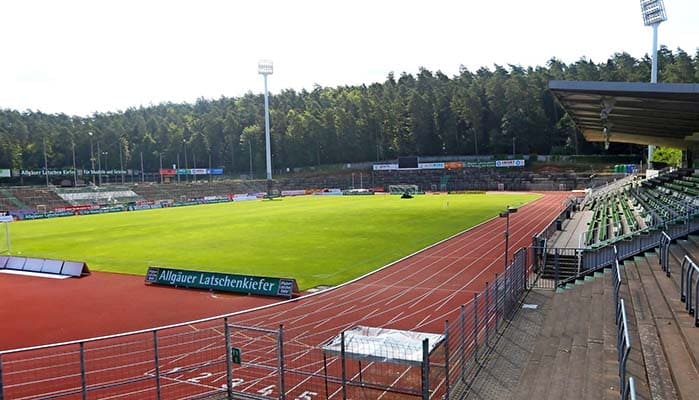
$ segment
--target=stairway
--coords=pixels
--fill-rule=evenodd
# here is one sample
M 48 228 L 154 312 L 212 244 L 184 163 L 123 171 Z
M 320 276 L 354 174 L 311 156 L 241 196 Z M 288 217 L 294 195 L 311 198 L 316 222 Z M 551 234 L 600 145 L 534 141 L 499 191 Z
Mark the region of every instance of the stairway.
M 6 198 L 18 209 L 25 209 L 29 208 L 27 205 L 22 202 L 12 194 L 9 190 L 0 188 L 0 194 Z
M 559 254 L 557 255 L 549 253 L 546 257 L 546 263 L 540 277 L 546 279 L 556 279 L 556 263 L 558 263 L 558 280 L 559 282 L 576 276 L 578 272 L 578 256 L 575 254 Z
M 538 339 L 531 357 L 522 374 L 518 384 L 511 393 L 510 399 L 593 399 L 618 398 L 618 378 L 616 378 L 616 348 L 611 278 L 609 273 L 604 274 L 600 272 L 584 283 L 555 295 L 551 303 L 551 311 L 544 325 L 544 329 Z
M 699 328 L 695 327 L 693 319 L 685 310 L 684 305 L 679 299 L 680 275 L 681 260 L 688 252 L 696 261 L 699 254 L 699 239 L 690 235 L 689 240 L 678 240 L 676 244 L 671 245 L 669 261 L 671 273 L 671 277 L 667 277 L 660 267 L 657 254 L 651 253 L 626 261 L 625 270 L 632 296 L 633 308 L 636 312 L 636 319 L 640 334 L 651 393 L 653 399 L 696 399 L 699 388 Z

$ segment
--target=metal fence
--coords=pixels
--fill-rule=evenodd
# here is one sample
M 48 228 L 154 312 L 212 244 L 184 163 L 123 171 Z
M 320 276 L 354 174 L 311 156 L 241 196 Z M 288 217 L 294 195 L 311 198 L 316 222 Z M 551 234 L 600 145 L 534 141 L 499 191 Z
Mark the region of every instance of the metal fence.
M 441 399 L 458 398 L 472 383 L 481 358 L 489 353 L 494 338 L 507 320 L 516 312 L 534 273 L 530 249 L 522 248 L 516 252 L 510 265 L 469 302 L 455 312 L 456 318 L 445 322 L 442 341 L 430 353 L 421 347 L 422 359 L 412 363 L 396 362 L 388 357 L 363 358 L 348 354 L 328 352 L 318 343 L 284 339 L 284 326 L 274 328 L 237 325 L 233 315 L 120 335 L 32 348 L 0 352 L 0 400 L 25 399 L 149 398 L 156 399 L 283 399 L 290 398 L 304 400 L 362 398 L 371 399 Z M 397 345 L 391 353 L 416 352 L 412 347 Z
M 433 398 L 460 398 L 471 387 L 483 360 L 493 349 L 495 336 L 501 333 L 504 321 L 511 319 L 519 308 L 527 288 L 529 277 L 533 272 L 529 257 L 529 249 L 522 248 L 515 253 L 513 261 L 503 273 L 497 276 L 493 282 L 487 284 L 484 291 L 474 296 L 473 301 L 462 307 L 456 320 L 447 322 L 445 330 L 445 356 L 444 370 L 446 378 L 443 385 L 435 392 Z
M 613 244 L 598 248 L 547 248 L 547 240 L 541 238 L 548 234 L 550 227 L 546 228 L 542 233 L 534 238 L 533 252 L 532 257 L 535 271 L 540 273 L 531 284 L 532 287 L 555 289 L 594 271 L 612 266 L 616 259 L 623 260 L 656 248 L 660 249 L 660 261 L 664 271 L 669 275 L 668 255 L 670 241 L 683 237 L 699 229 L 699 219 L 691 218 L 680 223 L 661 225 L 654 229 L 649 229 L 641 233 L 634 234 L 617 241 Z M 576 271 L 571 271 L 572 262 Z

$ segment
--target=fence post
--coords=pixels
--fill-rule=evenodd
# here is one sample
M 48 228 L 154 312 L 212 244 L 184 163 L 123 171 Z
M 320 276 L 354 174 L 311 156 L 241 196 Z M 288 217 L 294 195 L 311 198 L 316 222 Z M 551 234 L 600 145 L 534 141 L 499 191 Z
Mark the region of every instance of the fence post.
M 155 369 L 156 391 L 157 395 L 157 399 L 160 400 L 161 398 L 160 372 L 159 367 L 159 358 L 158 343 L 157 330 L 153 330 L 154 355 Z
M 488 341 L 489 329 L 490 307 L 489 302 L 490 304 L 489 295 L 489 284 L 490 283 L 486 282 L 485 291 L 485 308 L 484 306 L 485 334 L 484 343 L 487 347 Z
M 557 247 L 554 251 L 554 288 L 555 290 L 558 286 L 559 276 L 559 250 Z
M 499 279 L 497 272 L 495 275 L 495 279 L 494 283 L 495 287 L 494 294 L 494 304 L 495 324 L 494 328 L 496 333 L 497 332 L 499 321 L 500 308 L 499 303 L 501 304 L 499 291 L 500 291 L 500 281 L 502 278 L 502 274 Z
M 80 370 L 81 376 L 82 398 L 83 400 L 87 400 L 87 396 L 86 373 L 85 363 L 84 350 L 84 342 L 80 342 L 79 348 L 80 352 Z
M 278 346 L 279 368 L 279 400 L 285 400 L 285 392 L 284 361 L 283 338 L 283 324 L 280 324 L 278 334 Z
M 341 334 L 341 371 L 342 395 L 343 400 L 347 399 L 346 376 L 346 371 L 345 348 L 345 334 L 344 330 Z
M 509 276 L 511 275 L 511 269 L 515 267 L 514 255 L 513 258 L 513 263 L 510 265 L 513 267 L 509 270 L 505 271 L 504 276 L 504 291 L 503 314 L 503 322 L 505 318 L 509 319 L 509 306 L 510 296 L 508 292 L 508 287 L 512 285 L 508 285 Z
M 445 322 L 445 332 L 444 336 L 445 346 L 445 394 L 444 399 L 449 400 L 450 386 L 450 367 L 449 360 L 450 356 L 449 345 L 449 322 L 447 319 Z
M 227 398 L 229 400 L 233 400 L 232 374 L 232 357 L 231 353 L 230 332 L 230 328 L 228 322 L 228 317 L 224 317 L 225 346 L 226 346 L 225 353 L 226 351 L 226 376 Z
M 422 400 L 429 400 L 430 383 L 429 380 L 429 339 L 424 339 L 422 343 L 423 352 L 422 365 Z
M 461 375 L 462 381 L 464 380 L 465 362 L 465 349 L 466 351 L 465 344 L 465 306 L 461 304 L 460 309 L 461 335 L 461 363 L 460 361 L 461 369 Z M 0 390 L 1 388 L 1 379 L 2 379 L 0 374 Z M 0 372 L 1 374 L 1 367 Z
M 478 333 L 479 329 L 478 318 L 478 293 L 474 293 L 474 302 L 473 300 L 474 308 L 474 360 L 477 361 L 478 345 Z
M 0 352 L 0 400 L 4 400 L 3 377 L 2 364 L 2 355 Z

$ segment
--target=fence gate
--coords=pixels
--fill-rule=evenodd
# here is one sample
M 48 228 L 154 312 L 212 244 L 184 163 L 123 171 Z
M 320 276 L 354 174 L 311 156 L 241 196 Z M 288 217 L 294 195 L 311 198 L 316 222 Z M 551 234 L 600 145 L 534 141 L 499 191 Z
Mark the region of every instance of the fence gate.
M 285 399 L 283 339 L 283 325 L 276 330 L 259 327 L 238 325 L 229 323 L 227 317 L 225 321 L 226 355 L 227 370 L 225 386 L 229 399 Z

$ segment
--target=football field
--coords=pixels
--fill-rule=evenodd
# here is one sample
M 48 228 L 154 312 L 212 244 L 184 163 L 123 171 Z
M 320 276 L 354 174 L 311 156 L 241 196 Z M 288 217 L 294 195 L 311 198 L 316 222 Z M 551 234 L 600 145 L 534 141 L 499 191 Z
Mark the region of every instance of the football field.
M 11 224 L 12 254 L 16 255 L 86 261 L 92 270 L 144 275 L 149 265 L 254 275 L 296 278 L 302 290 L 319 285 L 336 285 L 366 273 L 495 216 L 508 205 L 515 207 L 538 198 L 535 194 L 461 194 L 457 195 L 425 195 L 406 200 L 396 196 L 310 196 L 260 201 L 229 203 L 19 222 Z

